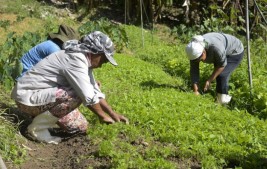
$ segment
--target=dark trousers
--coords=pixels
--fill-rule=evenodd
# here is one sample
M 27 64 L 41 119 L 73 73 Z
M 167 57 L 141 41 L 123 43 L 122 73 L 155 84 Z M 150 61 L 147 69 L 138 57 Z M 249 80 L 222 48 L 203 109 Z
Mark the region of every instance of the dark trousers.
M 244 54 L 244 50 L 241 54 L 237 55 L 227 56 L 227 64 L 223 71 L 222 72 L 216 79 L 216 92 L 219 93 L 224 94 L 228 94 L 228 90 L 229 86 L 228 84 L 230 77 L 230 76 L 232 73 L 237 67 L 240 63 L 243 58 Z

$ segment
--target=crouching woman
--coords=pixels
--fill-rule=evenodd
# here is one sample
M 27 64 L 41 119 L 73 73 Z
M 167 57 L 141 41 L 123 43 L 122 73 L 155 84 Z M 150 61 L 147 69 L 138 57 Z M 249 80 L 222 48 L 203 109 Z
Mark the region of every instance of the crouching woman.
M 32 116 L 33 120 L 27 129 L 29 134 L 37 140 L 44 142 L 56 144 L 61 141 L 61 137 L 52 136 L 49 129 L 55 127 L 59 127 L 68 133 L 86 133 L 88 122 L 78 108 L 82 103 L 98 116 L 101 121 L 109 124 L 117 122 L 123 122 L 128 123 L 128 119 L 114 111 L 105 99 L 105 95 L 101 91 L 93 76 L 93 69 L 102 67 L 102 64 L 109 62 L 116 66 L 117 64 L 113 57 L 114 51 L 114 47 L 113 43 L 109 37 L 101 32 L 95 31 L 81 38 L 81 40 L 71 40 L 66 42 L 63 50 L 54 53 L 42 60 L 20 78 L 15 85 L 11 95 L 15 101 L 21 113 L 26 113 Z

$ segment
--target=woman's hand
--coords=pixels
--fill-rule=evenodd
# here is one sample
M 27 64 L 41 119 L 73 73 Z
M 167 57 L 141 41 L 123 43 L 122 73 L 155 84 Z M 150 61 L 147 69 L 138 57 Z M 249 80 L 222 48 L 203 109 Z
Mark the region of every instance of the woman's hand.
M 204 92 L 206 92 L 210 87 L 211 82 L 208 80 L 207 80 L 204 87 Z
M 200 95 L 200 93 L 198 91 L 194 91 L 195 96 L 196 95 Z
M 99 103 L 92 105 L 88 105 L 87 107 L 98 116 L 100 121 L 104 123 L 109 124 L 115 123 L 114 119 L 105 113 L 102 109 L 100 104 Z
M 127 124 L 129 124 L 129 120 L 125 117 L 124 116 L 119 114 L 112 110 L 112 109 L 108 104 L 105 99 L 100 99 L 100 104 L 102 109 L 116 122 L 123 122 Z
M 106 116 L 101 119 L 99 120 L 102 122 L 108 124 L 112 124 L 116 122 L 111 118 L 112 117 Z
M 198 84 L 196 83 L 194 84 L 193 85 L 193 91 L 195 95 L 199 95 L 200 94 L 198 90 Z
M 129 120 L 125 117 L 124 116 L 119 114 L 115 112 L 111 113 L 110 114 L 110 115 L 115 122 L 123 122 L 127 124 L 129 124 Z
M 97 84 L 100 90 L 101 87 L 101 82 L 100 81 L 96 81 Z

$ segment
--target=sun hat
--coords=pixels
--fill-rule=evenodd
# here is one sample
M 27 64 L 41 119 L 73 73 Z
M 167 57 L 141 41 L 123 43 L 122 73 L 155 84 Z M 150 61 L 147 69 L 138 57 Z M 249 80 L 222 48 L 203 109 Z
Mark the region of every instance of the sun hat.
M 48 34 L 48 38 L 46 39 L 51 39 L 51 40 L 55 39 L 59 40 L 63 43 L 67 41 L 68 40 L 77 39 L 81 38 L 79 37 L 79 33 L 72 28 L 66 25 L 62 24 L 59 26 L 58 33 L 50 33 Z
M 111 40 L 108 36 L 103 33 L 99 31 L 95 31 L 85 36 L 81 39 L 81 42 L 89 46 L 87 47 L 90 48 L 91 52 L 96 53 L 94 54 L 103 52 L 110 63 L 116 66 L 118 65 L 116 61 L 115 61 L 113 56 L 115 51 L 113 42 Z
M 186 50 L 187 56 L 189 60 L 194 60 L 201 56 L 205 47 L 204 37 L 200 35 L 195 35 L 197 36 L 194 36 L 189 44 L 187 45 Z

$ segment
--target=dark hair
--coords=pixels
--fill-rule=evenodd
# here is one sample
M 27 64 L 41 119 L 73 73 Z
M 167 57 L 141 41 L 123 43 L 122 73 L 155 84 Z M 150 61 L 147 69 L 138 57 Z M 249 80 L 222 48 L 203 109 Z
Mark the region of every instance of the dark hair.
M 60 47 L 60 49 L 63 49 L 63 43 L 65 43 L 61 40 L 57 38 L 53 38 L 55 39 L 47 39 L 52 41 Z

